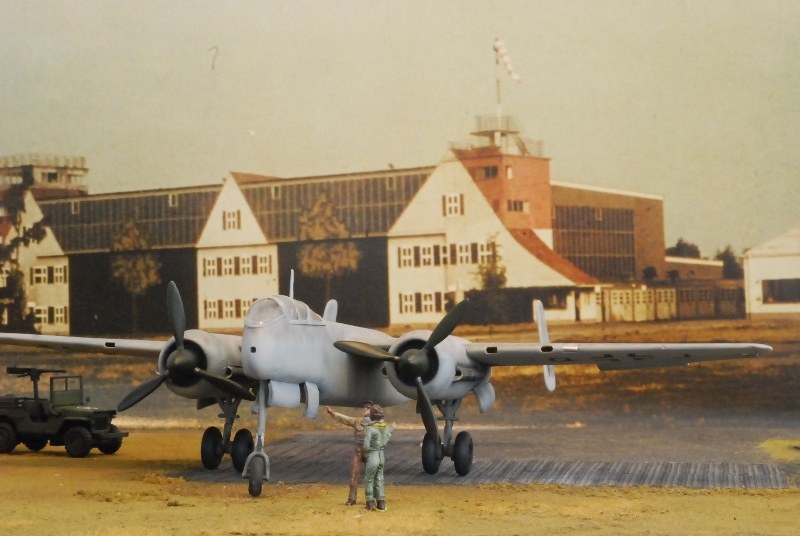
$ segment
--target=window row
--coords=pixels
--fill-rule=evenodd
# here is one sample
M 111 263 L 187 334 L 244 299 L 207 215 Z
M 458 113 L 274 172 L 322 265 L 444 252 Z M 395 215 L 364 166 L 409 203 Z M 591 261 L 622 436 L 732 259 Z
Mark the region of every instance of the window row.
M 68 324 L 69 320 L 68 307 L 66 306 L 57 307 L 51 306 L 48 307 L 44 306 L 40 307 L 34 307 L 34 313 L 36 317 L 36 323 L 41 324 Z
M 450 309 L 454 303 L 454 298 L 452 293 L 435 292 L 425 293 L 418 292 L 416 293 L 401 293 L 399 296 L 399 310 L 401 314 L 426 313 L 442 313 Z
M 273 260 L 271 255 L 254 255 L 250 256 L 222 257 L 207 257 L 203 259 L 203 277 L 226 276 L 253 275 L 271 275 L 273 272 Z
M 398 247 L 398 264 L 399 268 L 451 265 L 464 265 L 485 264 L 491 260 L 494 250 L 492 243 L 474 243 L 460 244 Z
M 214 300 L 204 300 L 203 305 L 203 316 L 205 320 L 214 319 L 239 319 L 244 318 L 250 305 L 257 300 L 255 298 L 251 299 L 236 299 Z
M 30 268 L 30 284 L 45 284 L 68 283 L 68 269 L 66 265 L 60 265 L 58 266 L 35 266 Z

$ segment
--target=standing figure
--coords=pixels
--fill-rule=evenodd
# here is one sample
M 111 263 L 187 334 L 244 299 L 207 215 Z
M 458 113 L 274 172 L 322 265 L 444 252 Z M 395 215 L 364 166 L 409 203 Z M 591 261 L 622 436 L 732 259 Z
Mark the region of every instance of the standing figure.
M 332 411 L 330 407 L 326 407 L 327 413 L 335 420 L 354 429 L 354 446 L 350 464 L 351 473 L 349 495 L 346 505 L 354 505 L 357 501 L 357 491 L 361 475 L 362 465 L 365 459 L 363 455 L 363 440 L 365 427 L 371 422 L 370 416 L 371 402 L 367 402 L 363 406 L 362 414 L 360 418 L 356 418 Z
M 374 404 L 370 411 L 370 423 L 364 431 L 363 450 L 367 457 L 366 464 L 365 478 L 366 510 L 372 510 L 377 509 L 382 511 L 386 510 L 384 479 L 385 456 L 384 451 L 386 446 L 391 438 L 395 425 L 387 426 L 384 420 L 384 414 L 381 406 Z

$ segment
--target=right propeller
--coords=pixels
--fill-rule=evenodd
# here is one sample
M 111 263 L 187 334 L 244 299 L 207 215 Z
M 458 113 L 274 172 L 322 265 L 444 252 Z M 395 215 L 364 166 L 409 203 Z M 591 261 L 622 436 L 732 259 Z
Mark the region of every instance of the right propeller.
M 170 281 L 167 291 L 167 299 L 169 319 L 176 345 L 175 349 L 167 358 L 164 372 L 138 386 L 122 399 L 118 406 L 118 411 L 123 411 L 135 405 L 151 394 L 168 379 L 175 381 L 190 381 L 198 377 L 204 379 L 220 390 L 237 398 L 249 400 L 255 400 L 254 396 L 250 390 L 229 379 L 211 374 L 200 367 L 200 360 L 195 351 L 185 346 L 184 341 L 184 333 L 186 329 L 186 318 L 181 296 L 175 283 Z
M 469 300 L 465 299 L 451 309 L 433 330 L 422 348 L 416 349 L 409 349 L 397 356 L 371 344 L 355 341 L 335 341 L 334 346 L 338 349 L 351 355 L 368 359 L 392 362 L 396 364 L 398 377 L 407 384 L 416 385 L 417 393 L 417 407 L 423 421 L 426 431 L 437 438 L 436 444 L 441 446 L 437 424 L 430 399 L 424 388 L 424 379 L 434 368 L 433 349 L 451 334 L 462 321 L 469 305 Z

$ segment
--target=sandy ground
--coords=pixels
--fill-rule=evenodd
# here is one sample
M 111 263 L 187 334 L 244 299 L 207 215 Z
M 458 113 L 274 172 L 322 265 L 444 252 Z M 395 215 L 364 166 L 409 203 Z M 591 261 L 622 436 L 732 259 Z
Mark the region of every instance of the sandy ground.
M 345 485 L 267 483 L 260 498 L 251 500 L 242 484 L 191 481 L 172 476 L 198 467 L 198 440 L 203 426 L 218 424 L 214 408 L 195 414 L 192 403 L 160 391 L 153 402 L 119 420 L 134 431 L 117 454 L 107 457 L 95 451 L 86 459 L 70 459 L 61 447 L 48 447 L 39 453 L 30 453 L 22 446 L 0 460 L 0 534 L 192 534 L 344 534 L 367 533 L 410 534 L 799 534 L 800 487 L 777 490 L 705 490 L 674 488 L 612 488 L 493 484 L 469 486 L 390 486 L 388 513 L 374 513 L 343 505 Z M 583 433 L 607 415 L 628 416 L 633 424 L 677 422 L 702 429 L 708 423 L 758 422 L 750 427 L 767 439 L 742 454 L 725 433 L 697 436 L 720 444 L 719 456 L 774 461 L 800 467 L 800 324 L 756 324 L 741 322 L 595 326 L 583 332 L 557 326 L 551 330 L 559 340 L 751 340 L 776 345 L 776 355 L 765 360 L 702 365 L 698 368 L 601 374 L 585 366 L 559 374 L 560 389 L 551 397 L 543 396 L 539 369 L 503 370 L 494 375 L 499 401 L 496 413 L 477 415 L 473 402 L 465 403 L 464 418 L 477 426 L 524 420 L 545 428 L 559 422 L 574 422 Z M 0 364 L 66 365 L 82 369 L 102 405 L 152 373 L 153 363 L 131 360 L 116 363 L 84 357 L 66 358 L 39 352 L 9 354 L 5 347 Z M 330 426 L 320 421 L 296 421 L 294 413 L 275 413 L 272 441 L 295 431 Z M 412 404 L 405 404 L 391 416 L 406 426 L 418 426 Z M 479 338 L 528 340 L 529 326 L 520 332 L 476 333 Z M 615 438 L 584 435 L 586 442 L 610 443 Z M 593 445 L 576 445 L 576 452 L 591 451 Z M 12 383 L 19 395 L 29 386 Z M 8 393 L 8 380 L 0 385 Z M 706 456 L 704 449 L 691 455 Z
M 404 534 L 575 534 L 798 534 L 799 489 L 746 491 L 639 488 L 586 488 L 534 485 L 425 486 L 421 487 L 391 486 L 388 513 L 368 513 L 360 507 L 344 507 L 345 486 L 313 484 L 303 485 L 267 484 L 260 499 L 250 499 L 239 486 L 191 482 L 167 476 L 197 465 L 197 431 L 166 431 L 139 431 L 131 436 L 117 455 L 107 456 L 94 452 L 88 459 L 71 459 L 59 448 L 49 447 L 37 455 L 20 449 L 2 459 L 0 534 L 214 534 L 237 535 L 262 534 L 346 534 L 369 533 Z

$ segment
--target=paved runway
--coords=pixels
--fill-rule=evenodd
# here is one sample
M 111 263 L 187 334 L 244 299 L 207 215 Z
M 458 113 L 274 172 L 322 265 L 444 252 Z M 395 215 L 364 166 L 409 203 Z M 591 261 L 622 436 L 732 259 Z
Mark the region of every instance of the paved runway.
M 387 452 L 386 482 L 397 484 L 430 485 L 469 485 L 489 483 L 540 483 L 583 486 L 652 486 L 710 488 L 782 488 L 796 485 L 796 479 L 792 477 L 799 467 L 768 462 L 691 460 L 691 454 L 672 461 L 663 459 L 663 453 L 655 452 L 652 460 L 638 459 L 642 455 L 633 452 L 630 460 L 615 458 L 571 459 L 562 452 L 558 456 L 548 457 L 534 454 L 526 442 L 532 432 L 542 433 L 532 428 L 503 427 L 491 430 L 479 430 L 476 434 L 475 459 L 472 471 L 465 477 L 457 477 L 450 459 L 443 460 L 439 473 L 433 477 L 424 473 L 421 466 L 419 447 L 421 430 L 398 430 Z M 290 439 L 268 445 L 267 450 L 271 464 L 270 482 L 298 483 L 319 482 L 346 484 L 349 480 L 349 434 L 344 430 L 340 432 L 302 432 Z M 226 458 L 217 471 L 193 470 L 180 474 L 187 479 L 230 483 L 243 481 Z

